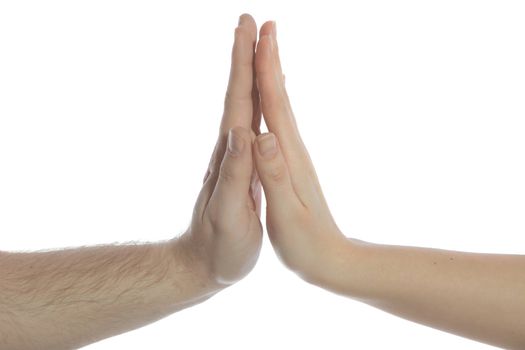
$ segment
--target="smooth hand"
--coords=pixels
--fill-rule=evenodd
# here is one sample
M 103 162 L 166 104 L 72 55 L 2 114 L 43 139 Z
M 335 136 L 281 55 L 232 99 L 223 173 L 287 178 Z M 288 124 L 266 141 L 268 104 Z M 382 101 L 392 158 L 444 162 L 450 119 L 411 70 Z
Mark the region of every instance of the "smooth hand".
M 337 259 L 343 254 L 342 247 L 347 247 L 351 243 L 341 233 L 334 221 L 325 200 L 313 165 L 300 136 L 285 88 L 276 39 L 275 22 L 267 22 L 261 28 L 256 57 L 256 72 L 263 116 L 270 132 L 258 136 L 254 144 L 254 158 L 257 170 L 264 189 L 267 205 L 267 228 L 270 239 L 278 255 L 285 264 L 304 278 L 315 283 L 321 283 L 328 278 Z
M 524 280 L 525 260 L 523 255 L 486 254 L 377 244 L 346 238 L 337 227 L 329 211 L 312 164 L 298 131 L 284 84 L 273 22 L 263 24 L 256 54 L 256 71 L 263 115 L 270 133 L 257 136 L 254 148 L 254 161 L 267 198 L 267 229 L 273 246 L 285 264 L 310 282 L 337 293 L 354 298 L 401 317 L 462 336 L 510 349 L 525 349 L 525 285 Z
M 256 24 L 250 15 L 242 15 L 239 20 L 239 25 L 235 30 L 235 40 L 232 52 L 232 62 L 229 82 L 225 100 L 225 107 L 217 143 L 204 179 L 204 184 L 196 203 L 190 227 L 187 232 L 181 239 L 187 243 L 192 265 L 199 266 L 207 279 L 222 286 L 231 284 L 242 278 L 254 267 L 260 251 L 262 238 L 262 230 L 259 218 L 260 206 L 260 184 L 253 167 L 251 146 L 260 122 L 259 96 L 254 83 L 253 63 L 257 31 Z

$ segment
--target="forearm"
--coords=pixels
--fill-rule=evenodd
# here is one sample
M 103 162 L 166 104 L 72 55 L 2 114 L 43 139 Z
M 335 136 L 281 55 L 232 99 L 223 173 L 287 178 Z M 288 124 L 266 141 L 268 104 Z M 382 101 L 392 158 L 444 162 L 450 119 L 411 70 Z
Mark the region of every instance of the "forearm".
M 333 291 L 350 296 L 389 312 L 408 319 L 463 336 L 499 346 L 523 350 L 525 346 L 525 256 L 469 253 L 433 249 L 356 243 L 349 240 L 347 245 L 334 255 L 335 266 L 331 274 L 332 278 L 325 286 Z
M 71 349 L 140 327 L 207 298 L 218 289 L 206 277 L 206 271 L 193 257 L 184 240 L 180 240 L 154 244 L 102 246 L 46 252 L 26 253 L 1 253 L 0 258 L 0 348 L 19 349 Z

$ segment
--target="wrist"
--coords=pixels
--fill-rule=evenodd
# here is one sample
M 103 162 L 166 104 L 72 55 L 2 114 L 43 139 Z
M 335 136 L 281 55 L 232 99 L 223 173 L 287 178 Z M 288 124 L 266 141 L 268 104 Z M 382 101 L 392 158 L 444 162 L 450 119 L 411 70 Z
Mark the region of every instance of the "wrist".
M 207 295 L 213 294 L 225 288 L 214 280 L 212 271 L 208 262 L 207 255 L 204 247 L 196 242 L 192 235 L 188 231 L 179 237 L 166 242 L 166 247 L 174 264 L 171 264 L 179 273 L 182 272 L 191 278 L 195 286 L 199 289 L 198 294 Z
M 371 248 L 372 244 L 362 241 L 346 237 L 342 233 L 338 232 L 338 234 L 333 236 L 324 248 L 316 268 L 302 276 L 308 282 L 335 293 L 353 297 L 361 297 L 360 285 L 363 277 L 366 277 L 362 268 L 365 257 L 367 254 L 367 249 Z

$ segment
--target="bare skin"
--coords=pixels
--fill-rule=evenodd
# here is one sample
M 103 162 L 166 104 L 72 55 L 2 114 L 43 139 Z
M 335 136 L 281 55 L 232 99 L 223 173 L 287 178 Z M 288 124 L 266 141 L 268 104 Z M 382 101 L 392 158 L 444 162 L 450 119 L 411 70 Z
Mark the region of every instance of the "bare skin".
M 525 349 L 525 255 L 482 254 L 443 250 L 374 244 L 348 238 L 338 228 L 325 201 L 315 170 L 300 136 L 285 87 L 279 56 L 274 23 L 268 22 L 261 27 L 256 57 L 256 73 L 263 115 L 270 133 L 259 135 L 254 143 L 254 158 L 267 200 L 267 231 L 277 254 L 287 266 L 309 282 L 337 293 L 348 296 L 404 318 L 459 335 L 490 344 L 511 349 Z
M 254 82 L 253 62 L 257 33 L 256 24 L 250 15 L 242 15 L 235 32 L 230 79 L 226 96 L 224 112 L 217 143 L 208 168 L 203 186 L 196 203 L 190 227 L 182 237 L 171 241 L 148 244 L 91 247 L 43 252 L 22 253 L 0 252 L 0 348 L 14 350 L 55 349 L 72 349 L 137 328 L 204 300 L 244 277 L 255 265 L 261 247 L 262 229 L 258 215 L 260 206 L 260 185 L 253 169 L 251 145 L 260 121 L 257 93 Z
M 150 244 L 92 247 L 45 252 L 23 253 L 0 252 L 0 347 L 8 349 L 72 349 L 143 326 L 167 315 L 205 300 L 244 277 L 253 267 L 260 251 L 262 231 L 259 220 L 260 188 L 254 165 L 263 184 L 267 202 L 267 227 L 272 244 L 282 261 L 306 280 L 334 292 L 348 296 L 408 319 L 483 342 L 512 349 L 525 348 L 525 256 L 469 253 L 422 248 L 380 245 L 347 238 L 339 229 L 331 215 L 306 148 L 301 139 L 285 88 L 279 57 L 274 24 L 268 21 L 261 29 L 255 57 L 254 53 L 257 31 L 253 18 L 244 14 L 235 33 L 231 74 L 219 136 L 195 207 L 191 225 L 181 238 Z M 263 114 L 270 133 L 259 135 L 259 88 Z M 257 82 L 255 87 L 253 64 L 254 57 Z

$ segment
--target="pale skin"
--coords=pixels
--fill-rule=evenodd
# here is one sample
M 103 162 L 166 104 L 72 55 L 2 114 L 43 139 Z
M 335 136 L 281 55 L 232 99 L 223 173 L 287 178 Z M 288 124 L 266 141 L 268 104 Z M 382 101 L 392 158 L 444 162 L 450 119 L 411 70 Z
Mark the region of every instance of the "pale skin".
M 407 319 L 482 342 L 510 349 L 525 349 L 525 255 L 482 254 L 422 248 L 374 244 L 346 237 L 337 226 L 326 203 L 311 160 L 300 136 L 285 86 L 279 56 L 274 22 L 267 22 L 261 27 L 256 56 L 256 72 L 263 115 L 270 133 L 258 135 L 254 144 L 254 159 L 267 201 L 267 230 L 272 244 L 283 263 L 309 282 L 339 294 L 347 296 Z
M 374 244 L 346 237 L 335 223 L 322 192 L 314 167 L 302 142 L 286 91 L 279 56 L 274 22 L 267 22 L 261 28 L 256 50 L 257 29 L 252 16 L 243 15 L 235 32 L 231 71 L 219 135 L 194 211 L 190 226 L 182 236 L 165 242 L 115 246 L 103 246 L 30 253 L 0 252 L 0 348 L 17 350 L 42 349 L 72 349 L 137 328 L 205 300 L 244 277 L 255 265 L 261 247 L 262 231 L 259 219 L 260 205 L 260 178 L 267 201 L 267 231 L 277 254 L 285 264 L 307 281 L 334 292 L 353 298 L 402 317 L 469 338 L 510 349 L 524 349 L 525 342 L 525 256 L 469 253 L 443 250 Z M 270 133 L 258 134 L 261 110 Z
M 261 119 L 253 68 L 257 31 L 256 24 L 250 15 L 242 15 L 235 33 L 230 76 L 218 139 L 195 206 L 190 226 L 182 236 L 169 241 L 146 244 L 103 246 L 30 253 L 0 252 L 0 348 L 14 350 L 55 349 L 74 349 L 137 328 L 205 300 L 244 277 L 255 265 L 261 247 L 262 229 L 259 218 L 261 189 L 253 165 L 251 147 Z

